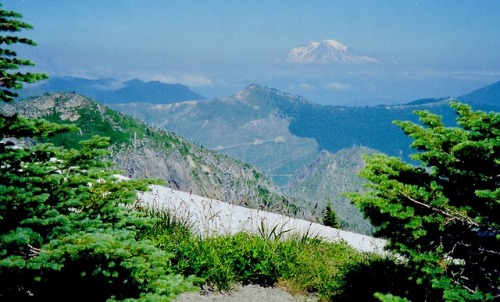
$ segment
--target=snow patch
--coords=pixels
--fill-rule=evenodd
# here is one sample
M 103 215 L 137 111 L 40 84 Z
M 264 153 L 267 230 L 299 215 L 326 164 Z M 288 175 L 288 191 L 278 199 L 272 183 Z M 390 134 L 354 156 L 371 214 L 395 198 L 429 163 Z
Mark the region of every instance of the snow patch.
M 247 232 L 258 234 L 275 228 L 276 233 L 283 233 L 286 237 L 294 234 L 301 235 L 316 236 L 328 242 L 335 242 L 344 241 L 359 251 L 385 254 L 383 249 L 386 244 L 385 240 L 341 230 L 310 222 L 260 210 L 250 209 L 216 200 L 207 198 L 157 185 L 152 185 L 150 191 L 138 193 L 138 197 L 144 206 L 168 211 L 190 224 L 195 232 L 202 236 L 209 236 Z

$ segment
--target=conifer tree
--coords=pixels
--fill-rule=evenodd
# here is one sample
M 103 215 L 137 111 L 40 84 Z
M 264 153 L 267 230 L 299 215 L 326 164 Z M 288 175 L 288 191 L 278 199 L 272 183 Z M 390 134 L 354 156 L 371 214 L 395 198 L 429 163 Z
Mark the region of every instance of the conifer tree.
M 339 222 L 338 221 L 337 216 L 333 208 L 331 200 L 328 200 L 326 206 L 326 207 L 323 213 L 323 224 L 330 227 L 335 228 L 339 228 L 340 226 Z
M 361 173 L 369 182 L 369 190 L 364 193 L 350 193 L 350 197 L 370 219 L 377 228 L 377 234 L 389 240 L 388 249 L 401 257 L 414 272 L 409 278 L 415 282 L 426 286 L 428 301 L 483 301 L 498 298 L 500 294 L 500 114 L 496 112 L 473 111 L 468 105 L 453 102 L 450 106 L 456 110 L 458 127 L 446 127 L 440 117 L 427 111 L 415 111 L 423 125 L 407 122 L 395 121 L 413 140 L 411 147 L 419 151 L 411 156 L 422 165 L 416 166 L 404 162 L 399 158 L 378 154 L 365 157 L 367 165 Z M 392 296 L 388 294 L 386 298 L 390 300 Z M 412 299 L 409 292 L 407 298 Z
M 152 227 L 155 220 L 134 209 L 137 191 L 147 189 L 148 182 L 134 180 L 120 181 L 115 175 L 110 163 L 104 159 L 110 139 L 98 137 L 82 142 L 80 150 L 70 150 L 36 142 L 40 137 L 70 131 L 76 127 L 56 125 L 41 119 L 30 119 L 19 116 L 9 104 L 16 95 L 14 90 L 22 87 L 22 83 L 27 83 L 46 78 L 43 74 L 24 73 L 16 70 L 22 66 L 32 65 L 32 61 L 16 58 L 16 53 L 7 47 L 12 44 L 34 45 L 33 40 L 17 37 L 16 33 L 32 27 L 21 21 L 21 14 L 0 9 L 0 87 L 0 167 L 0 301 L 65 301 L 74 299 L 86 301 L 123 300 L 165 300 L 184 288 L 192 286 L 190 281 L 170 273 L 169 256 L 140 234 Z
M 12 102 L 17 95 L 12 89 L 21 89 L 24 83 L 32 83 L 49 77 L 45 74 L 24 72 L 18 71 L 22 67 L 35 65 L 31 60 L 17 58 L 17 53 L 13 50 L 11 46 L 17 44 L 35 46 L 36 44 L 33 40 L 26 38 L 17 36 L 16 33 L 25 30 L 33 29 L 31 25 L 21 21 L 22 15 L 16 12 L 0 9 L 0 33 L 1 31 L 0 40 L 0 99 L 5 102 Z

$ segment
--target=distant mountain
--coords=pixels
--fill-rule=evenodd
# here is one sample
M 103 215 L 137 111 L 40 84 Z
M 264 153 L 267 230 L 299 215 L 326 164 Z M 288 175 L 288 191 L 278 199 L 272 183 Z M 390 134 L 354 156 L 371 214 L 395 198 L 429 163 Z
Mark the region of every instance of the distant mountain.
M 334 40 L 325 40 L 321 42 L 311 42 L 299 46 L 290 50 L 284 59 L 285 62 L 292 63 L 317 63 L 321 64 L 330 63 L 359 64 L 357 63 L 375 63 L 379 62 L 376 58 L 360 55 L 349 49 L 346 45 Z
M 327 150 L 332 153 L 354 146 L 364 146 L 394 156 L 400 156 L 409 161 L 409 154 L 416 152 L 408 147 L 411 141 L 393 121 L 398 120 L 419 121 L 413 113 L 414 110 L 428 110 L 442 116 L 446 125 L 455 126 L 455 113 L 449 106 L 449 102 L 457 99 L 450 98 L 417 100 L 408 104 L 388 106 L 362 107 L 345 107 L 320 105 L 309 102 L 303 98 L 258 85 L 253 84 L 231 96 L 218 99 L 183 102 L 158 106 L 151 104 L 112 104 L 113 108 L 137 117 L 160 128 L 171 130 L 206 147 L 257 166 L 269 175 L 279 185 L 285 185 L 296 171 L 315 160 L 321 150 Z M 493 103 L 483 104 L 473 103 L 473 109 L 492 108 Z
M 200 100 L 206 98 L 193 91 L 187 86 L 180 84 L 169 84 L 156 81 L 146 82 L 137 79 L 123 82 L 112 79 L 87 79 L 75 77 L 55 77 L 34 86 L 29 86 L 20 92 L 20 99 L 45 93 L 60 92 L 75 92 L 93 98 L 99 102 L 108 104 L 115 103 L 144 102 L 159 104 L 166 104 L 189 100 Z
M 423 98 L 425 99 L 420 99 L 413 101 L 409 102 L 403 105 L 411 105 L 409 106 L 416 105 L 425 105 L 443 103 L 447 103 L 451 100 L 453 100 L 453 98 Z
M 481 88 L 470 93 L 457 98 L 460 100 L 467 103 L 476 104 L 486 105 L 496 107 L 500 107 L 500 81 L 491 85 Z
M 325 209 L 327 201 L 330 200 L 343 229 L 365 234 L 372 234 L 373 228 L 369 220 L 365 219 L 357 207 L 352 204 L 346 197 L 342 196 L 343 192 L 363 190 L 364 180 L 357 174 L 365 165 L 362 155 L 375 153 L 377 151 L 363 147 L 351 147 L 339 151 L 334 154 L 327 151 L 323 150 L 315 161 L 299 170 L 292 178 L 284 190 L 289 197 L 307 201 L 305 205 L 300 207 L 307 213 L 307 208 L 310 213 L 317 212 L 313 217 L 322 217 L 322 213 Z
M 140 104 L 115 104 L 109 105 L 117 110 L 134 116 L 151 124 L 163 129 L 168 129 L 204 146 L 256 166 L 265 171 L 277 184 L 282 185 L 286 184 L 291 176 L 306 163 L 312 162 L 319 155 L 316 142 L 312 139 L 293 135 L 290 131 L 290 121 L 289 114 L 284 114 L 285 111 L 290 112 L 300 111 L 302 107 L 316 106 L 302 98 L 273 89 L 253 84 L 232 96 L 204 101 L 192 101 L 166 105 Z
M 80 148 L 78 142 L 96 135 L 110 137 L 110 159 L 117 163 L 117 168 L 123 171 L 126 176 L 136 178 L 156 178 L 163 179 L 169 187 L 203 196 L 253 208 L 263 209 L 292 215 L 298 213 L 298 208 L 281 193 L 260 170 L 241 162 L 194 144 L 172 133 L 149 126 L 131 117 L 112 110 L 86 97 L 72 93 L 55 93 L 7 104 L 0 104 L 0 110 L 16 111 L 21 114 L 30 117 L 41 117 L 55 123 L 74 123 L 80 128 L 79 132 L 66 133 L 48 138 L 47 141 L 70 148 Z

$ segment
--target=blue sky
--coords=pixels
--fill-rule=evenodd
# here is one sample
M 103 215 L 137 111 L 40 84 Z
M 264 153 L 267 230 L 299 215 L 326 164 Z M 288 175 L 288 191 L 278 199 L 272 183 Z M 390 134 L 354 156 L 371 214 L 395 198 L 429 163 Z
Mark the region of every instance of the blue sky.
M 459 95 L 500 80 L 500 0 L 412 1 L 398 0 L 376 1 L 251 1 L 87 0 L 3 0 L 3 8 L 18 11 L 24 15 L 24 20 L 35 26 L 34 30 L 25 34 L 38 42 L 38 47 L 20 51 L 37 63 L 37 68 L 54 76 L 72 75 L 91 78 L 110 77 L 122 80 L 136 78 L 169 82 L 180 82 L 209 97 L 229 95 L 252 83 L 258 83 L 288 92 L 301 94 L 315 102 L 337 104 L 368 104 L 410 101 L 421 97 Z M 373 69 L 329 67 L 321 70 L 304 69 L 276 64 L 276 60 L 282 57 L 292 48 L 309 41 L 320 41 L 326 39 L 336 39 L 359 53 L 376 57 L 388 63 Z

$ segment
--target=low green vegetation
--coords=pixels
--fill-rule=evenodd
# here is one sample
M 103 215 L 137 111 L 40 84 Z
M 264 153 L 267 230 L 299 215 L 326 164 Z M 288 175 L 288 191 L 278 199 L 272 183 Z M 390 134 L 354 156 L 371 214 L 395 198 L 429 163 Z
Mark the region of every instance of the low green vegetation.
M 149 212 L 150 215 L 161 219 L 145 236 L 171 255 L 170 260 L 173 272 L 186 276 L 196 276 L 217 290 L 230 290 L 235 283 L 269 286 L 278 285 L 295 294 L 315 293 L 323 301 L 352 301 L 357 298 L 366 301 L 375 301 L 373 294 L 377 291 L 387 289 L 396 283 L 397 266 L 388 258 L 356 251 L 345 243 L 328 243 L 312 236 L 291 236 L 286 238 L 274 230 L 264 230 L 259 234 L 242 233 L 208 238 L 204 238 L 191 232 L 188 223 L 164 212 Z
M 297 268 L 310 266 L 301 263 L 311 258 L 301 256 L 304 252 L 322 244 L 305 240 L 285 241 L 242 234 L 232 236 L 202 239 L 190 233 L 189 226 L 163 213 L 147 213 L 136 205 L 136 192 L 146 190 L 151 181 L 137 180 L 122 181 L 116 177 L 111 162 L 105 159 L 109 154 L 108 144 L 124 142 L 129 138 L 118 127 L 107 127 L 97 110 L 83 109 L 76 112 L 79 116 L 89 115 L 84 119 L 88 124 L 79 125 L 86 129 L 93 129 L 111 137 L 107 138 L 97 136 L 91 131 L 82 136 L 77 127 L 61 125 L 42 119 L 28 119 L 8 109 L 0 112 L 0 284 L 0 301 L 66 301 L 75 299 L 89 301 L 168 301 L 183 291 L 194 290 L 204 281 L 227 290 L 233 282 L 254 283 L 271 286 L 282 278 L 305 289 L 317 290 L 323 296 L 328 297 L 329 293 L 320 287 L 323 281 L 301 285 L 298 281 L 301 274 Z M 33 65 L 29 60 L 16 59 L 17 53 L 8 49 L 1 49 L 0 54 L 2 76 L 0 98 L 2 102 L 11 102 L 16 94 L 13 90 L 21 88 L 22 84 L 46 78 L 43 74 L 25 74 L 16 71 L 20 66 Z M 0 41 L 8 45 L 17 43 L 35 45 L 33 41 L 11 35 L 32 27 L 21 21 L 21 14 L 0 9 Z M 342 254 L 338 259 L 345 259 L 333 265 L 332 269 L 345 263 L 357 263 L 370 258 L 359 253 L 356 258 L 345 258 Z M 331 274 L 324 282 L 339 282 L 342 274 L 333 274 L 339 277 L 329 281 Z M 140 135 L 149 128 L 133 130 Z M 128 119 L 111 113 L 110 118 Z M 58 145 L 47 143 L 50 136 Z M 59 119 L 57 112 L 48 119 Z M 352 257 L 354 251 L 349 251 L 345 256 Z

